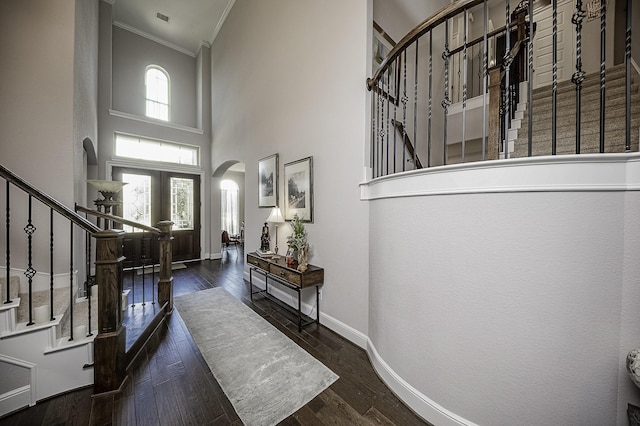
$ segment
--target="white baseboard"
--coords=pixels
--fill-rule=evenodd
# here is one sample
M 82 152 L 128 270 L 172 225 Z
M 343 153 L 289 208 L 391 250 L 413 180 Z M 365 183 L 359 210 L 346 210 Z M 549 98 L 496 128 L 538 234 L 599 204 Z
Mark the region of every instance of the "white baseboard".
M 323 312 L 321 311 L 321 324 L 325 326 L 356 345 L 366 350 L 368 339 L 367 335 Z
M 13 389 L 0 395 L 0 416 L 7 414 L 27 406 L 32 406 L 36 404 L 36 391 L 37 365 L 33 363 L 29 362 L 5 355 L 0 355 L 0 365 L 2 363 L 26 369 L 29 371 L 29 382 L 15 389 Z
M 325 313 L 320 310 L 320 321 L 322 325 L 330 329 L 366 351 L 375 370 L 386 385 L 407 405 L 419 416 L 434 424 L 449 426 L 478 426 L 472 422 L 459 416 L 436 403 L 418 391 L 401 377 L 384 361 L 367 335 L 359 331 L 337 319 Z M 295 308 L 297 301 L 296 293 L 288 293 L 276 286 L 270 286 L 270 294 L 287 304 Z M 257 273 L 253 277 L 253 285 L 263 290 L 265 286 L 264 278 Z M 310 316 L 314 314 L 315 307 L 303 302 L 302 307 L 303 313 Z M 249 271 L 244 271 L 244 279 L 249 282 Z M 319 305 L 322 307 L 322 300 Z
M 365 334 L 327 314 L 322 311 L 322 301 L 320 301 L 321 310 L 320 311 L 320 323 L 358 346 L 366 350 L 368 338 Z M 292 292 L 290 293 L 277 286 L 270 286 L 270 293 L 284 303 L 294 308 L 297 308 L 297 295 Z M 315 306 L 302 302 L 301 307 L 303 313 L 308 316 L 315 317 Z M 264 289 L 265 285 L 263 277 L 255 273 L 253 280 L 253 284 L 260 289 Z M 249 272 L 244 270 L 244 279 L 249 282 Z
M 385 384 L 406 404 L 418 415 L 433 424 L 449 426 L 477 426 L 476 424 L 457 415 L 441 406 L 421 393 L 408 383 L 393 370 L 380 356 L 372 342 L 368 339 L 367 348 L 367 352 L 374 368 Z
M 30 403 L 31 393 L 31 386 L 27 385 L 0 395 L 0 416 L 2 416 L 13 412 L 31 405 Z

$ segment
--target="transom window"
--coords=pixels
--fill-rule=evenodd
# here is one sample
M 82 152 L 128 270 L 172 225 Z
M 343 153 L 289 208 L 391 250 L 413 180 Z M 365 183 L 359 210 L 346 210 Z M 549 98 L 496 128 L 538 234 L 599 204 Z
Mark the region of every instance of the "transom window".
M 119 134 L 115 134 L 115 156 L 144 160 L 195 166 L 199 165 L 199 151 L 198 147 L 156 140 L 146 139 L 133 136 Z
M 146 116 L 153 118 L 166 121 L 169 121 L 169 78 L 167 73 L 159 67 L 152 66 L 147 69 L 145 77 L 146 95 Z

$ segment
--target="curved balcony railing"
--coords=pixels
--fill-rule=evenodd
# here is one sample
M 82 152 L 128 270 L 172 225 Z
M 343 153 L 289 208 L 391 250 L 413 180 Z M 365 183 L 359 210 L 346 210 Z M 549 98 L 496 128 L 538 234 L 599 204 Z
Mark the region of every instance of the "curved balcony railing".
M 632 0 L 624 0 L 615 7 L 624 9 L 624 14 L 607 12 L 607 2 L 602 0 L 596 9 L 580 1 L 552 0 L 541 7 L 524 0 L 513 9 L 509 0 L 503 1 L 504 9 L 488 6 L 488 0 L 458 0 L 441 9 L 405 35 L 388 53 L 366 84 L 371 93 L 371 133 L 370 164 L 373 178 L 404 171 L 453 163 L 527 156 L 638 151 L 638 121 L 633 111 L 640 111 L 637 69 L 632 61 Z M 600 31 L 599 45 L 584 49 L 583 35 Z M 490 29 L 489 21 L 504 21 L 506 25 L 496 30 Z M 613 46 L 615 55 L 607 54 L 607 47 Z M 613 19 L 615 24 L 607 34 L 607 26 Z M 616 22 L 622 15 L 626 22 Z

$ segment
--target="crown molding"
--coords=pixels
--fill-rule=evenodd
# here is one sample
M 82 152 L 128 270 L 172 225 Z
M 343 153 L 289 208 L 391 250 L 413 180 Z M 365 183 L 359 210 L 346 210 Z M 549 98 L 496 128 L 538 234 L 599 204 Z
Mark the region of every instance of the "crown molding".
M 196 54 L 189 50 L 152 35 L 119 21 L 114 21 L 113 25 L 123 29 L 167 47 L 175 50 L 182 53 L 195 58 Z
M 208 43 L 212 46 L 214 41 L 222 27 L 233 6 L 234 5 L 236 0 L 229 0 L 225 9 L 212 34 Z

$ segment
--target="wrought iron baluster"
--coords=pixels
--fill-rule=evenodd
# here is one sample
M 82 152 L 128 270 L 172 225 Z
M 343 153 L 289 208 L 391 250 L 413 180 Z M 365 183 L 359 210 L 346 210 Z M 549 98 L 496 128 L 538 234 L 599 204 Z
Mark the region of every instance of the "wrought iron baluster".
M 625 53 L 626 79 L 626 98 L 625 113 L 626 117 L 625 132 L 625 148 L 627 152 L 631 152 L 631 63 L 632 41 L 632 0 L 627 0 L 626 5 L 626 19 Z
M 73 278 L 74 272 L 73 253 L 74 243 L 73 234 L 74 236 L 73 229 L 74 224 L 70 220 L 70 253 L 69 286 L 70 290 L 69 291 L 70 302 L 69 306 L 70 320 L 70 336 L 69 341 L 73 341 L 74 339 L 74 287 L 73 289 L 74 283 Z
M 390 139 L 393 135 L 394 161 L 393 170 L 395 174 L 395 165 L 396 143 L 396 134 L 395 129 L 392 129 L 391 124 L 390 108 L 391 102 L 390 103 L 392 82 L 391 79 L 391 67 L 387 67 L 387 95 L 386 100 L 387 104 L 386 113 L 387 111 L 386 128 L 386 135 L 387 139 L 386 146 L 386 175 L 390 174 L 389 173 L 389 163 L 390 157 L 389 153 Z
M 553 0 L 552 11 L 553 15 L 552 20 L 553 18 L 552 53 L 552 131 L 552 155 L 556 155 L 557 151 L 557 94 L 558 90 L 557 69 L 558 58 L 557 51 L 558 42 L 557 33 L 558 28 L 557 17 L 557 0 Z M 532 127 L 533 124 L 530 116 L 529 126 Z M 533 106 L 532 99 L 531 101 Z
M 32 240 L 33 234 L 36 230 L 36 228 L 33 224 L 32 219 L 32 196 L 29 194 L 28 203 L 28 222 L 24 229 L 27 235 L 28 241 L 28 268 L 24 273 L 28 280 L 29 306 L 28 308 L 29 312 L 29 319 L 27 326 L 35 324 L 33 320 L 33 307 L 32 292 L 33 278 L 37 271 L 34 269 L 32 260 L 33 250 Z
M 10 298 L 10 280 L 11 276 L 10 267 L 10 183 L 7 179 L 6 184 L 6 245 L 6 301 L 3 303 L 8 304 L 13 302 Z
M 384 170 L 382 166 L 384 159 L 384 97 L 381 93 L 380 98 L 380 130 L 379 128 L 380 134 L 380 151 L 378 154 L 378 176 L 382 176 Z M 384 85 L 381 81 L 380 84 L 383 84 L 382 88 L 379 89 L 384 93 Z
M 529 7 L 528 11 L 529 19 L 528 53 L 528 102 L 529 106 L 528 111 L 528 120 L 529 124 L 528 129 L 528 156 L 532 157 L 533 130 L 532 126 L 533 118 L 533 81 L 534 77 L 533 58 L 533 39 L 534 35 L 533 26 L 534 19 L 533 10 L 533 1 L 529 1 Z
M 85 261 L 86 273 L 85 293 L 87 300 L 88 312 L 87 337 L 93 335 L 91 326 L 92 318 L 92 303 L 91 296 L 93 281 L 90 271 L 91 271 L 90 263 L 91 259 L 91 236 L 89 232 L 85 232 L 85 239 L 86 257 Z M 89 214 L 85 213 L 85 219 L 88 219 L 88 215 Z
M 451 104 L 451 101 L 449 97 L 449 62 L 450 58 L 449 43 L 448 39 L 449 35 L 448 26 L 448 19 L 445 22 L 445 43 L 444 50 L 442 54 L 442 57 L 444 61 L 444 69 L 445 95 L 441 105 L 442 105 L 444 112 L 443 141 L 444 141 L 443 152 L 443 165 L 447 165 L 447 129 L 448 109 Z
M 398 131 L 397 126 L 398 122 L 397 119 L 398 109 L 398 105 L 400 93 L 398 93 L 399 88 L 396 83 L 398 81 L 400 73 L 399 66 L 400 56 L 394 60 L 395 64 L 395 68 L 394 82 L 392 85 L 390 84 L 389 92 L 391 93 L 391 87 L 393 87 L 394 98 L 394 102 L 388 103 L 388 114 L 391 115 L 391 105 L 393 105 L 393 113 L 392 124 L 394 150 L 394 174 L 395 172 L 395 158 L 397 142 L 397 135 Z
M 55 318 L 54 317 L 54 212 L 53 208 L 50 208 L 50 319 L 52 322 Z
M 458 51 L 453 55 L 455 55 L 453 62 L 455 67 L 456 59 L 457 61 L 457 83 L 456 87 L 457 89 L 454 98 L 454 94 L 452 92 L 452 102 L 454 101 L 458 102 L 460 101 L 461 93 L 461 88 L 462 82 L 461 75 L 462 71 L 461 66 L 461 56 Z
M 429 87 L 428 90 L 428 130 L 427 153 L 427 167 L 430 167 L 431 163 L 431 155 L 432 133 L 432 117 L 433 95 L 432 91 L 433 61 L 433 40 L 432 29 L 429 32 L 429 52 L 428 73 L 429 71 L 428 82 Z
M 374 89 L 371 95 L 371 103 L 370 107 L 371 121 L 370 146 L 370 165 L 372 178 L 376 178 L 375 171 L 375 160 L 374 155 L 375 151 L 374 147 L 376 143 L 377 137 L 376 131 L 377 119 L 377 110 L 376 95 L 377 93 Z
M 465 130 L 466 126 L 466 111 L 467 89 L 467 37 L 468 15 L 467 17 L 468 11 L 464 8 L 463 17 L 464 22 L 463 27 L 463 74 L 462 97 L 462 130 L 461 153 L 461 162 L 464 163 L 465 161 L 465 154 L 466 134 Z
M 604 154 L 605 148 L 605 119 L 606 97 L 606 89 L 605 85 L 606 75 L 606 24 L 607 0 L 601 0 L 600 19 L 601 19 L 600 40 L 600 137 L 599 152 Z
M 488 83 L 487 79 L 488 75 L 488 39 L 487 35 L 488 17 L 488 9 L 487 0 L 484 0 L 483 5 L 483 12 L 484 16 L 483 21 L 483 58 L 482 63 L 483 83 L 482 94 L 483 98 L 482 139 L 482 161 L 486 160 L 487 118 L 487 89 Z
M 475 45 L 471 45 L 471 51 L 470 55 L 469 55 L 471 59 L 470 64 L 471 62 L 471 69 L 470 76 L 471 74 L 470 83 L 470 89 L 469 87 L 470 97 L 474 98 L 473 97 L 475 96 L 474 85 L 475 78 L 474 69 L 474 53 Z
M 509 149 L 509 133 L 511 114 L 511 100 L 510 73 L 512 60 L 511 53 L 511 28 L 511 17 L 509 0 L 505 0 L 506 22 L 505 49 L 505 53 L 503 58 L 505 74 L 505 87 L 506 93 L 504 119 L 504 133 L 503 146 L 504 158 L 506 159 L 510 158 Z
M 406 142 L 407 134 L 406 130 L 407 124 L 407 105 L 408 101 L 407 90 L 407 61 L 406 50 L 405 50 L 402 57 L 403 77 L 403 91 L 402 96 L 400 100 L 402 104 L 403 111 L 402 134 L 402 155 L 403 171 L 406 161 Z M 395 150 L 394 148 L 394 166 L 395 164 Z
M 382 98 L 380 95 L 380 80 L 376 84 L 376 112 L 375 135 L 375 143 L 373 147 L 373 168 L 374 172 L 373 177 L 380 177 L 380 169 L 379 165 L 380 161 L 380 156 L 378 150 L 379 148 L 382 129 L 381 126 L 380 110 L 381 106 Z
M 582 8 L 582 0 L 576 0 L 576 10 L 572 17 L 572 22 L 576 27 L 576 70 L 572 76 L 572 81 L 576 87 L 576 154 L 579 154 L 581 150 L 580 144 L 581 140 L 580 130 L 581 126 L 581 95 L 582 85 L 586 75 L 582 69 L 582 24 L 587 13 Z
M 417 148 L 418 144 L 417 131 L 417 124 L 418 118 L 417 114 L 418 104 L 418 68 L 419 64 L 418 60 L 419 46 L 419 39 L 417 39 L 416 42 L 415 58 L 414 71 L 414 104 L 413 108 L 414 112 L 413 147 L 413 170 L 417 169 Z M 404 162 L 403 167 L 404 169 Z

